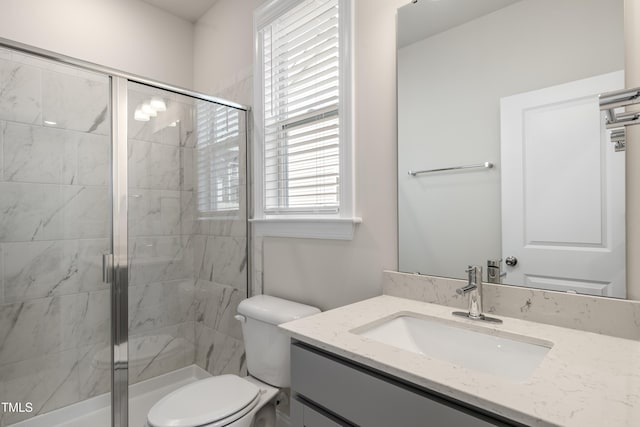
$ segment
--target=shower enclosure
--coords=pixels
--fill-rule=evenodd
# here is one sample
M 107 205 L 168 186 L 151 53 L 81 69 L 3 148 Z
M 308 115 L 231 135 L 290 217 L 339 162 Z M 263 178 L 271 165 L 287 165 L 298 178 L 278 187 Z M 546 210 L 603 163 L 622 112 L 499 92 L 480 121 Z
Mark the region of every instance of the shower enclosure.
M 0 295 L 0 426 L 113 426 L 142 425 L 149 407 L 163 395 L 183 384 L 211 374 L 244 372 L 244 352 L 240 330 L 233 320 L 237 303 L 248 295 L 248 243 L 246 175 L 247 155 L 247 107 L 164 85 L 0 40 Z

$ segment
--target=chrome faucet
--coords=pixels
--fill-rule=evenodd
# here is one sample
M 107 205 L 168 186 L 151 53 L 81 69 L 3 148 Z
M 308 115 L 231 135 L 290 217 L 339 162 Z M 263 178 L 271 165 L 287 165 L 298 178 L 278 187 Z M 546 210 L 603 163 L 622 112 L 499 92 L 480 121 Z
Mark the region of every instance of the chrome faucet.
M 468 274 L 468 283 L 467 285 L 456 290 L 458 294 L 463 296 L 469 294 L 469 312 L 453 312 L 453 315 L 465 317 L 474 320 L 480 320 L 498 323 L 502 323 L 502 320 L 484 316 L 482 309 L 482 267 L 478 266 L 469 266 L 466 271 Z

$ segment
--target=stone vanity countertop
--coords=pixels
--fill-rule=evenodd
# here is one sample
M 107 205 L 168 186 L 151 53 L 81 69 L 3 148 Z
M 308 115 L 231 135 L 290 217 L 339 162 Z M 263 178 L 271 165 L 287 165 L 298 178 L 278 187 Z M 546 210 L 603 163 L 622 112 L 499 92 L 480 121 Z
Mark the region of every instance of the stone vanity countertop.
M 564 426 L 597 427 L 640 426 L 640 342 L 500 316 L 504 323 L 496 325 L 452 316 L 453 308 L 384 295 L 280 325 L 292 338 L 439 393 L 530 426 Z M 448 320 L 552 342 L 553 346 L 527 381 L 518 383 L 403 350 L 365 338 L 349 331 L 386 317 L 390 317 L 399 312 L 409 312 Z

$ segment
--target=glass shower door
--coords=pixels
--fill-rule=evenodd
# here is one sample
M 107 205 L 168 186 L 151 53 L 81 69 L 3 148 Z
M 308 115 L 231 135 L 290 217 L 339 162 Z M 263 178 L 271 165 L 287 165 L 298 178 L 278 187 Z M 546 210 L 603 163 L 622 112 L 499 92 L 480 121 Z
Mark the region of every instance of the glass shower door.
M 128 316 L 129 370 L 129 425 L 143 425 L 150 407 L 173 387 L 173 381 L 157 380 L 159 376 L 191 365 L 193 357 L 193 314 L 194 290 L 192 277 L 191 232 L 187 223 L 187 208 L 191 194 L 184 172 L 190 150 L 186 143 L 192 135 L 190 99 L 161 89 L 130 82 L 127 87 L 128 169 L 128 212 L 129 306 Z
M 112 252 L 110 80 L 107 76 L 0 48 L 0 402 L 0 426 L 4 427 L 109 392 L 111 387 L 110 306 L 110 288 L 102 279 L 102 254 Z M 110 413 L 105 409 L 104 426 L 110 425 Z
M 246 369 L 240 325 L 233 319 L 238 303 L 248 295 L 248 255 L 246 165 L 247 143 L 245 107 L 178 89 L 174 91 L 134 82 L 121 75 L 87 71 L 80 62 L 63 58 L 58 62 L 52 52 L 40 57 L 0 47 L 0 427 L 58 425 L 67 427 L 143 425 L 150 406 L 172 389 L 212 374 L 244 374 Z
M 245 112 L 232 107 L 130 81 L 127 86 L 128 122 L 128 252 L 129 268 L 128 335 L 129 425 L 143 425 L 153 404 L 177 387 L 212 374 L 228 373 L 241 374 L 244 368 L 244 353 L 239 323 L 233 317 L 238 303 L 247 296 L 246 162 L 246 143 Z

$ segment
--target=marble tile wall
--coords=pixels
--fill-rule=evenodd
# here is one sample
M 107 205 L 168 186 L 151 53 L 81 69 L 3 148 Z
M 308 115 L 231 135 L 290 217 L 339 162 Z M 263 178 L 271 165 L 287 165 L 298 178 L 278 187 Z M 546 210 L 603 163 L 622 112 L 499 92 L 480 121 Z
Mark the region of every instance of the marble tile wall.
M 194 247 L 193 213 L 190 207 L 193 197 L 192 160 L 194 141 L 193 137 L 192 101 L 188 98 L 140 85 L 130 84 L 128 93 L 129 153 L 128 175 L 129 183 L 129 342 L 129 380 L 131 384 L 193 364 L 195 349 L 195 284 L 193 267 Z M 146 122 L 136 121 L 134 115 L 136 107 L 156 95 L 165 100 L 167 110 Z
M 29 414 L 0 413 L 0 427 L 110 391 L 110 288 L 101 281 L 101 254 L 110 251 L 110 155 L 108 82 L 105 78 L 0 49 L 0 395 L 4 401 L 32 402 L 35 410 Z M 233 316 L 247 289 L 246 165 L 244 113 L 240 125 L 241 209 L 230 215 L 208 217 L 197 211 L 197 159 L 194 105 L 192 99 L 138 85 L 129 86 L 129 284 L 129 340 L 130 384 L 196 363 L 213 374 L 246 372 L 241 328 Z M 134 121 L 133 114 L 138 104 L 159 95 L 167 102 L 167 111 L 147 122 Z
M 108 382 L 103 384 L 105 376 L 88 374 L 99 369 L 97 361 L 101 351 L 108 349 L 110 329 L 110 299 L 108 287 L 101 282 L 101 254 L 110 250 L 110 199 L 109 182 L 110 148 L 108 111 L 109 83 L 105 77 L 43 62 L 20 54 L 2 51 L 0 55 L 0 395 L 3 401 L 33 402 L 34 411 L 30 414 L 11 414 L 0 411 L 0 425 L 5 426 L 26 417 L 49 411 L 105 391 Z
M 248 268 L 247 210 L 246 169 L 246 132 L 244 113 L 240 118 L 239 152 L 240 198 L 239 210 L 222 217 L 205 217 L 198 215 L 197 234 L 194 241 L 194 267 L 196 283 L 196 294 L 195 363 L 214 375 L 228 373 L 244 375 L 246 371 L 246 362 L 240 324 L 234 317 L 237 312 L 237 307 L 241 300 L 247 298 Z
M 247 105 L 253 105 L 253 66 L 239 70 L 239 71 L 227 81 L 219 82 L 215 92 L 217 96 Z M 251 247 L 249 249 L 251 254 L 250 277 L 251 283 L 249 283 L 250 291 L 251 295 L 263 294 L 263 266 L 262 259 L 263 237 L 253 235 L 250 242 Z M 245 191 L 250 191 L 251 183 L 248 183 Z M 251 140 L 251 128 L 249 133 L 248 144 Z M 248 122 L 252 125 L 251 117 Z
M 129 110 L 133 112 L 137 105 L 155 95 L 162 96 L 167 102 L 167 111 L 146 122 L 130 121 L 130 200 L 130 327 L 132 337 L 142 342 L 139 353 L 133 345 L 131 354 L 140 353 L 142 361 L 155 343 L 165 343 L 169 335 L 174 341 L 165 346 L 158 345 L 152 363 L 147 367 L 140 363 L 140 374 L 132 367 L 132 381 L 142 380 L 195 362 L 213 374 L 228 373 L 240 374 L 246 371 L 240 324 L 234 318 L 239 302 L 246 297 L 247 269 L 246 184 L 246 139 L 244 114 L 241 114 L 238 137 L 240 166 L 240 211 L 212 214 L 198 211 L 198 152 L 196 145 L 198 138 L 196 109 L 190 99 L 140 87 L 129 94 Z M 181 356 L 173 342 L 178 342 L 184 351 Z M 166 126 L 177 121 L 177 127 Z

